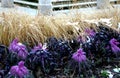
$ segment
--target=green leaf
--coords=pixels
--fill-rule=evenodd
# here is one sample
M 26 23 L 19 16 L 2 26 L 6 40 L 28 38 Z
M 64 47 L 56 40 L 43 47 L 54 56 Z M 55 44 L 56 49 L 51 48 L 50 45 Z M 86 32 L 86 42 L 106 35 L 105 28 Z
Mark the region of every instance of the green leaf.
M 101 76 L 104 77 L 109 77 L 109 73 L 105 70 L 102 70 L 101 72 Z

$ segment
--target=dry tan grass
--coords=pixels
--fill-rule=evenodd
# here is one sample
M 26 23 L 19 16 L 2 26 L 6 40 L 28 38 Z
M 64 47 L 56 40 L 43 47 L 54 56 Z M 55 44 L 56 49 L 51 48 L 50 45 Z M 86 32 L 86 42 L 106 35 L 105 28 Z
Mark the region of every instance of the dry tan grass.
M 0 14 L 0 41 L 2 44 L 9 45 L 9 44 L 14 38 L 18 38 L 21 42 L 25 42 L 34 45 L 32 44 L 36 44 L 40 42 L 44 42 L 47 38 L 54 36 L 54 37 L 59 38 L 70 39 L 82 34 L 83 33 L 85 28 L 87 28 L 91 27 L 96 28 L 96 26 L 97 25 L 89 23 L 83 21 L 86 20 L 93 20 L 91 19 L 99 20 L 101 18 L 112 18 L 111 23 L 112 21 L 113 26 L 111 27 L 116 28 L 118 23 L 119 21 L 120 23 L 120 13 L 119 9 L 110 9 L 112 10 L 108 10 L 98 11 L 93 14 L 87 14 L 77 13 L 73 15 L 68 15 L 62 14 L 58 16 L 30 16 L 25 14 L 21 14 L 17 12 L 12 13 L 14 12 L 4 13 Z
M 71 35 L 67 32 L 70 31 L 74 31 L 75 34 L 75 31 L 73 27 L 64 25 L 64 24 L 63 20 L 58 19 L 57 21 L 56 18 L 52 17 L 53 16 L 49 17 L 41 16 L 32 17 L 24 14 L 20 15 L 20 13 L 14 12 L 16 13 L 11 12 L 9 13 L 2 13 L 0 16 L 0 41 L 2 44 L 9 45 L 9 44 L 14 38 L 18 38 L 21 42 L 26 42 L 31 44 L 35 44 L 40 42 L 44 42 L 48 37 L 55 36 L 57 38 L 70 38 Z
M 112 9 L 102 10 L 101 10 L 92 15 L 93 16 L 87 19 L 94 19 L 98 20 L 102 18 L 107 18 L 107 19 L 111 18 L 112 27 L 111 25 L 111 27 L 115 29 L 119 28 L 118 27 L 118 23 L 120 22 L 120 9 L 118 8 L 110 8 Z

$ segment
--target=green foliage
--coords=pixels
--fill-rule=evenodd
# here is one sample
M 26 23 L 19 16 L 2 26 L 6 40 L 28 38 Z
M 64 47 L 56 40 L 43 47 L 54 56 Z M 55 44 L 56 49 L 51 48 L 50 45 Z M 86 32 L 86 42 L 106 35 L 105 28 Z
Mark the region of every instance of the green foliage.
M 106 78 L 110 75 L 109 74 L 106 70 L 102 70 L 101 72 L 101 76 Z

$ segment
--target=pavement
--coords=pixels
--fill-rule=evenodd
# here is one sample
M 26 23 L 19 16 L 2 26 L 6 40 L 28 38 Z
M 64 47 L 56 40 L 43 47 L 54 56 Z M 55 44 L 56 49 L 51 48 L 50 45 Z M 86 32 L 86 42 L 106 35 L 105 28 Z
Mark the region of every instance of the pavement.
M 13 11 L 17 11 L 21 13 L 24 13 L 35 16 L 36 15 L 38 15 L 38 9 L 34 9 L 27 7 L 23 7 L 15 4 L 14 8 L 6 8 L 0 7 L 0 13 L 5 12 Z M 84 8 L 69 10 L 63 10 L 57 11 L 53 11 L 53 15 L 64 13 L 65 14 L 73 13 L 74 15 L 75 12 L 79 12 L 90 13 L 94 13 L 96 11 L 101 11 L 99 10 L 95 7 L 87 7 L 89 8 Z M 114 5 L 114 7 L 120 7 L 120 5 Z M 1 2 L 0 5 L 1 7 Z
M 16 5 L 14 5 L 14 8 L 5 8 L 1 7 L 1 2 L 0 4 L 0 13 L 5 12 L 16 11 L 14 12 L 18 11 L 17 12 L 25 13 L 31 15 L 37 15 L 38 14 L 38 10 L 37 9 L 33 9 L 28 7 L 23 7 Z

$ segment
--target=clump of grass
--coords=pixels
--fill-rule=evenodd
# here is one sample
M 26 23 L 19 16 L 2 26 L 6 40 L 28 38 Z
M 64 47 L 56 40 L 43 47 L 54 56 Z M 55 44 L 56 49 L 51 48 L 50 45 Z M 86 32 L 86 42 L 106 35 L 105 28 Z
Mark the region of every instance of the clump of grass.
M 24 42 L 32 44 L 36 44 L 40 42 L 44 42 L 48 37 L 54 36 L 58 38 L 66 38 L 64 37 L 68 38 L 69 37 L 68 33 L 69 35 L 68 31 L 72 30 L 73 32 L 74 28 L 70 26 L 65 26 L 63 22 L 58 19 L 58 20 L 53 17 L 47 17 L 43 16 L 33 17 L 24 14 L 20 15 L 20 13 L 15 13 L 12 12 L 8 13 L 2 13 L 0 16 L 1 20 L 0 25 L 0 42 L 3 44 L 8 45 L 14 38 L 18 38 L 21 42 Z
M 110 19 L 111 17 L 112 28 L 115 28 L 115 30 L 118 26 L 119 21 L 120 23 L 120 16 L 119 12 L 120 14 L 120 9 L 118 8 L 113 7 L 115 8 L 105 9 L 96 11 L 92 14 L 88 14 L 85 16 L 88 16 L 87 19 L 92 20 L 93 19 L 98 20 L 102 18 L 105 18 Z
M 18 38 L 21 42 L 26 42 L 26 43 L 34 45 L 40 42 L 45 42 L 46 39 L 52 36 L 57 37 L 55 38 L 59 38 L 70 39 L 76 37 L 82 34 L 85 29 L 85 28 L 89 28 L 91 27 L 95 29 L 96 29 L 96 25 L 91 23 L 86 22 L 83 20 L 90 20 L 94 19 L 95 20 L 99 20 L 101 18 L 112 18 L 111 23 L 112 21 L 112 27 L 116 29 L 118 24 L 119 21 L 120 23 L 120 14 L 119 16 L 120 11 L 119 9 L 115 9 L 115 8 L 113 9 L 103 10 L 97 11 L 92 14 L 80 13 L 72 14 L 68 15 L 64 14 L 57 16 L 58 15 L 52 16 L 41 16 L 43 15 L 37 16 L 32 16 L 17 12 L 13 12 L 1 13 L 0 16 L 0 41 L 2 44 L 9 45 L 9 44 L 14 38 Z

